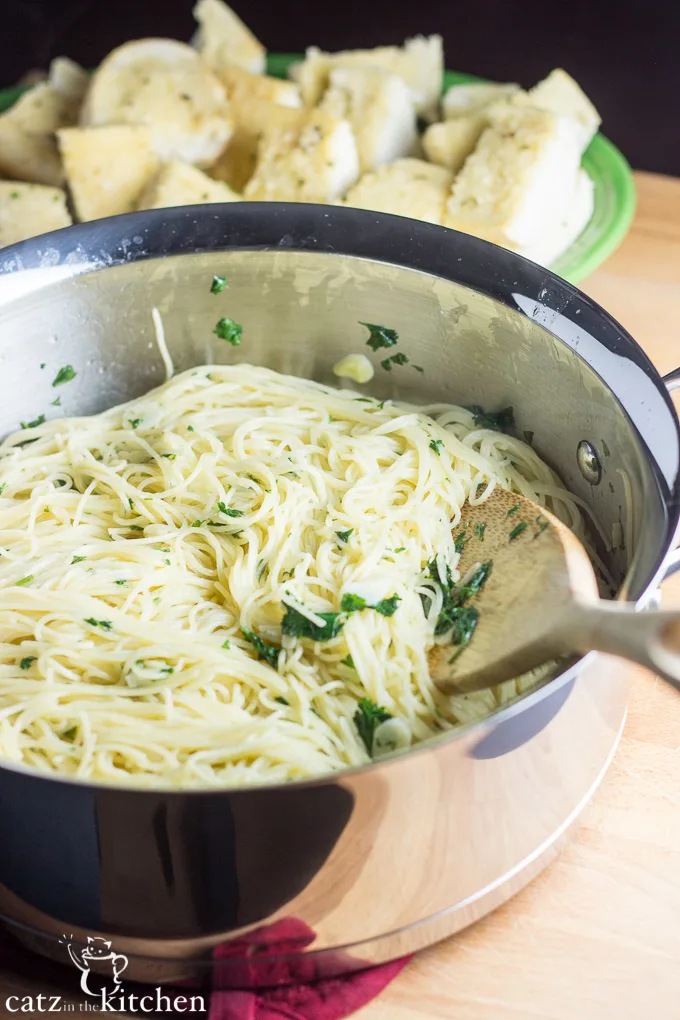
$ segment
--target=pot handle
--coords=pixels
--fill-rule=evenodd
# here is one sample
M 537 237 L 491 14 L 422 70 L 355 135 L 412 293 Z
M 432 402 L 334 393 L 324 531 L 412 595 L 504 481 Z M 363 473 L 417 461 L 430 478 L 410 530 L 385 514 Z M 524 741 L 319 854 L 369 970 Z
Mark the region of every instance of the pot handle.
M 669 556 L 665 564 L 663 581 L 680 570 L 680 546 L 677 546 Z M 680 367 L 663 376 L 662 380 L 671 394 L 680 388 Z
M 662 379 L 670 393 L 679 388 L 680 388 L 680 367 L 663 376 Z

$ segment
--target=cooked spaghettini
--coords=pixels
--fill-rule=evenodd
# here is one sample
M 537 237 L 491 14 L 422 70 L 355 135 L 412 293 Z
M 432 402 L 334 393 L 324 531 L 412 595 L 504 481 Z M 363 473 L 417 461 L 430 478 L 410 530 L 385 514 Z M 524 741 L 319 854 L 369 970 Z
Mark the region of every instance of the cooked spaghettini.
M 0 756 L 44 771 L 111 782 L 183 786 L 228 786 L 294 780 L 362 764 L 375 755 L 398 749 L 484 716 L 520 692 L 517 681 L 473 696 L 446 697 L 429 680 L 427 660 L 445 595 L 433 577 L 459 581 L 453 531 L 465 501 L 482 502 L 498 483 L 550 507 L 578 531 L 580 512 L 555 475 L 527 444 L 483 424 L 472 411 L 449 406 L 423 408 L 378 401 L 248 365 L 205 367 L 181 374 L 146 396 L 93 417 L 59 419 L 23 429 L 0 446 L 0 529 Z

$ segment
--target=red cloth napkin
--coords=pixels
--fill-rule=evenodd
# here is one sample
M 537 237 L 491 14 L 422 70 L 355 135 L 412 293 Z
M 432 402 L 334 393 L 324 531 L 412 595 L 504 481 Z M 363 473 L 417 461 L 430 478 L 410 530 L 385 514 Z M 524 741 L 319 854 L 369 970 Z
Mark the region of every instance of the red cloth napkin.
M 256 992 L 230 991 L 213 991 L 210 999 L 209 1020 L 339 1020 L 354 1012 L 375 998 L 396 977 L 409 961 L 408 957 L 344 977 Z
M 311 958 L 285 959 L 285 955 L 297 952 L 313 941 L 316 934 L 305 923 L 293 918 L 288 918 L 252 932 L 236 942 L 217 946 L 213 953 L 214 968 L 208 1020 L 341 1020 L 375 998 L 401 971 L 412 957 L 406 957 L 387 964 L 354 972 L 342 977 L 323 977 L 324 963 Z M 231 984 L 270 984 L 279 986 L 253 991 L 235 991 L 219 987 L 228 980 Z

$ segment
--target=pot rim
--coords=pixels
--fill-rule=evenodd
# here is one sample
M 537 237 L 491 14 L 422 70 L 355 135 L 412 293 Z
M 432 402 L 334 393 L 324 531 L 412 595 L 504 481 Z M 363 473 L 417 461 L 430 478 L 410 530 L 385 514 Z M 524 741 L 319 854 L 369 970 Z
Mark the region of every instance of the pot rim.
M 387 263 L 457 283 L 487 296 L 526 318 L 531 318 L 513 297 L 518 293 L 541 306 L 547 301 L 565 318 L 578 311 L 578 320 L 568 323 L 588 332 L 601 346 L 608 335 L 646 375 L 669 410 L 680 447 L 680 421 L 663 379 L 639 344 L 604 308 L 569 282 L 520 255 L 474 236 L 426 222 L 354 208 L 295 203 L 263 202 L 238 202 L 141 211 L 79 224 L 23 241 L 0 250 L 0 275 L 70 263 L 73 277 L 134 261 L 222 250 L 255 250 L 306 251 Z M 177 788 L 161 786 L 140 787 L 40 772 L 26 765 L 0 761 L 0 769 L 49 782 L 57 782 L 98 792 L 123 792 L 133 795 L 247 796 L 260 791 L 291 790 L 346 782 L 366 772 L 404 766 L 413 755 L 433 752 L 442 745 L 462 739 L 474 739 L 530 708 L 576 679 L 583 665 L 600 653 L 592 652 L 579 658 L 538 689 L 515 700 L 491 716 L 438 735 L 405 750 L 367 764 L 289 783 L 269 783 L 240 787 Z M 678 467 L 664 500 L 668 519 L 652 574 L 631 597 L 639 603 L 663 578 L 665 562 L 680 530 L 680 471 Z M 556 320 L 549 325 L 532 319 L 590 366 L 617 399 L 647 459 L 656 460 L 611 384 L 590 362 Z

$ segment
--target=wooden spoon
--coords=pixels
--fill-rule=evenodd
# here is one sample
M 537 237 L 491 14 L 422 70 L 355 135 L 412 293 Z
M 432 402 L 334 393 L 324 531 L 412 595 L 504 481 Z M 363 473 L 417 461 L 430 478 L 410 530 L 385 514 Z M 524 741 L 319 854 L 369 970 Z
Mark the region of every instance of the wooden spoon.
M 467 505 L 455 534 L 463 546 L 459 567 L 463 582 L 479 564 L 491 562 L 491 570 L 481 589 L 465 603 L 480 612 L 469 642 L 461 646 L 447 642 L 433 646 L 429 654 L 431 676 L 440 689 L 449 694 L 484 689 L 513 678 L 560 656 L 597 650 L 622 657 L 649 668 L 680 689 L 680 612 L 637 611 L 634 604 L 600 600 L 591 561 L 579 539 L 558 519 L 526 498 L 497 487 L 487 501 L 477 506 Z

